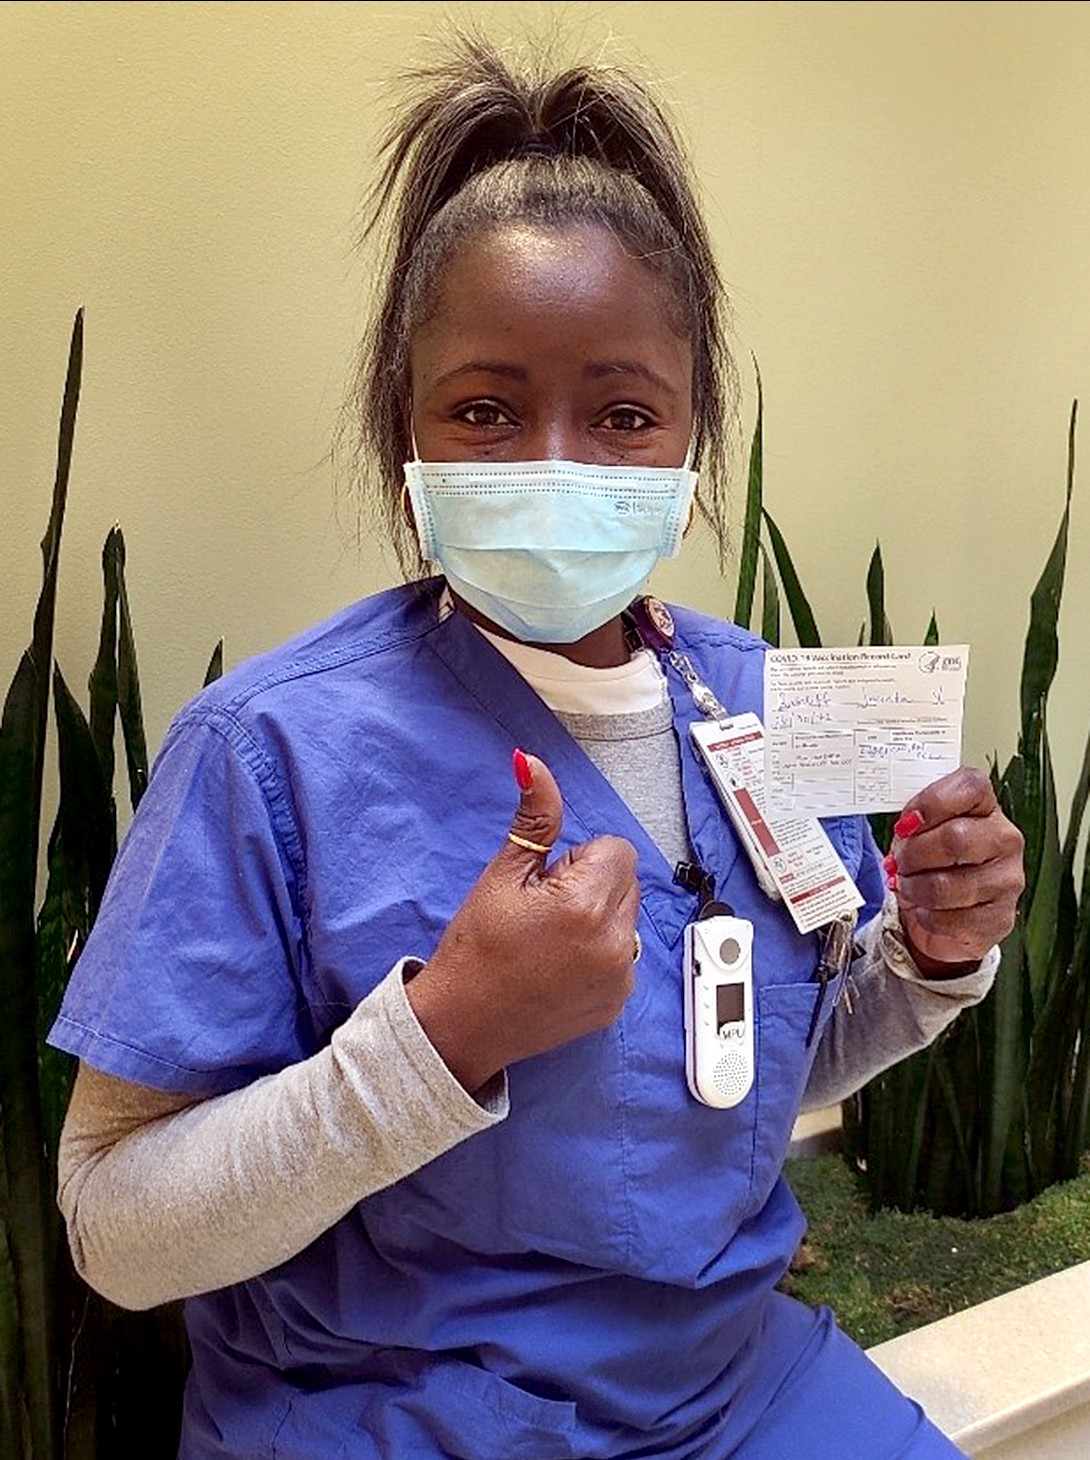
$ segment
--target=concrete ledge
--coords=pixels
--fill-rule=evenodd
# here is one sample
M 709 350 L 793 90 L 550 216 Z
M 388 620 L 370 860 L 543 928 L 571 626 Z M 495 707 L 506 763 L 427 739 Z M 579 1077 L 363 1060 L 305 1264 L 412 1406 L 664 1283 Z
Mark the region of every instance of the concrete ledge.
M 788 1152 L 789 1157 L 812 1157 L 841 1149 L 842 1123 L 840 1106 L 836 1105 L 804 1113 L 799 1116 L 794 1126 Z
M 1090 1456 L 1090 1261 L 873 1348 L 869 1354 L 896 1384 L 921 1404 L 935 1423 L 970 1455 L 985 1460 L 1060 1460 Z

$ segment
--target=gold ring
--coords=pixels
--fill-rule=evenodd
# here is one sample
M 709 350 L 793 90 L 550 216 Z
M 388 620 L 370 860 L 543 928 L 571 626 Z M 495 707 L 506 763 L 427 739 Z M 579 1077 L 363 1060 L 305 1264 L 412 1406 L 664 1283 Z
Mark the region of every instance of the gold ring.
M 634 965 L 639 962 L 642 952 L 642 941 L 638 930 L 634 930 L 633 936 L 634 940 L 632 961 Z
M 517 846 L 546 856 L 552 849 L 551 845 L 549 846 L 538 843 L 522 837 L 512 832 L 507 832 L 507 839 Z

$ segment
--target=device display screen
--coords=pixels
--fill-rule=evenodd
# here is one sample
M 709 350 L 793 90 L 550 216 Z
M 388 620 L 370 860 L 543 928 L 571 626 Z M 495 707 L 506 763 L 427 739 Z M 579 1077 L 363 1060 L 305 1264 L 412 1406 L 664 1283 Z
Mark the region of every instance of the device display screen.
M 718 1032 L 722 1032 L 724 1026 L 744 1021 L 745 1015 L 744 985 L 740 982 L 716 985 L 716 1007 Z

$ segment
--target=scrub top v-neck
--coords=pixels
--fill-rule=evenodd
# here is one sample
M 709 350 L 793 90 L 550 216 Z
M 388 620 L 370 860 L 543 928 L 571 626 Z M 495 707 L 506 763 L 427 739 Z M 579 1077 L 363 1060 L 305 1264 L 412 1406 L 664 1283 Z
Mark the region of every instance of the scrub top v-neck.
M 509 756 L 519 744 L 548 762 L 564 797 L 562 848 L 605 833 L 627 837 L 638 850 L 643 951 L 633 995 L 616 1024 L 510 1068 L 510 1116 L 360 1204 L 310 1246 L 272 1271 L 186 1304 L 195 1362 L 187 1401 L 184 1458 L 456 1456 L 469 1460 L 585 1460 L 589 1457 L 725 1455 L 762 1412 L 760 1345 L 772 1289 L 789 1262 L 804 1224 L 779 1171 L 814 1053 L 806 1038 L 815 1007 L 817 947 L 764 899 L 687 741 L 693 708 L 684 685 L 669 679 L 690 842 L 721 896 L 756 926 L 757 1079 L 743 1103 L 728 1112 L 700 1107 L 687 1092 L 684 1068 L 680 937 L 697 904 L 637 819 L 536 693 L 458 613 L 437 622 L 437 585 L 412 586 L 364 602 L 212 686 L 173 725 L 54 1034 L 60 1044 L 107 1072 L 144 1084 L 212 1096 L 312 1055 L 403 954 L 425 958 L 502 839 L 514 806 Z M 735 710 L 760 709 L 763 646 L 736 628 L 678 609 L 677 639 L 721 701 Z M 827 823 L 826 829 L 874 907 L 882 881 L 856 821 Z

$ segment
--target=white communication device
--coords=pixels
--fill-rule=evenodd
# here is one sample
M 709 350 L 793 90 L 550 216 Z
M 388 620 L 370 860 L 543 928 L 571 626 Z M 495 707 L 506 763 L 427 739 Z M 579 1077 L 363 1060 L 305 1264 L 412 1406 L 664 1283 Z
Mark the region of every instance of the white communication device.
M 730 1108 L 743 1100 L 751 1087 L 754 1075 L 754 1022 L 752 972 L 753 925 L 749 921 L 726 915 L 715 915 L 691 923 L 685 928 L 684 1005 L 687 1083 L 695 1099 L 715 1108 Z

